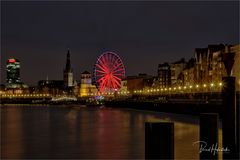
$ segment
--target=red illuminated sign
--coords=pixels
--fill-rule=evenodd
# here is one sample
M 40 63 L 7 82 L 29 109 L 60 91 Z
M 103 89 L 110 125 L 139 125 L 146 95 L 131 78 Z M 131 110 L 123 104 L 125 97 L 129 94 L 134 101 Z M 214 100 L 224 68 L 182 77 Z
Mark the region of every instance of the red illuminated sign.
M 9 59 L 8 62 L 13 63 L 17 61 L 14 59 Z

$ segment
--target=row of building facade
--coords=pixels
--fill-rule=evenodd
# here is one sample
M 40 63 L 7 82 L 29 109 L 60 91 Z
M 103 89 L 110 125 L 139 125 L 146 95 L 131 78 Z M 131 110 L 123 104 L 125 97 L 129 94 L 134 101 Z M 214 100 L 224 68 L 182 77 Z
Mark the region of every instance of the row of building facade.
M 156 76 L 151 76 L 144 74 L 140 74 L 137 76 L 129 76 L 122 80 L 122 90 L 127 90 L 132 93 L 136 90 L 142 90 L 150 88 L 165 88 L 183 86 L 190 86 L 195 84 L 202 85 L 213 83 L 221 83 L 223 77 L 228 75 L 225 65 L 229 62 L 231 63 L 234 62 L 230 75 L 236 77 L 236 85 L 238 90 L 240 90 L 240 45 L 225 45 L 222 44 L 218 45 L 209 45 L 205 48 L 196 48 L 195 50 L 194 57 L 187 61 L 183 58 L 178 61 L 171 63 L 166 62 L 158 65 L 157 74 Z M 229 57 L 234 57 L 234 59 L 229 59 Z M 235 55 L 233 56 L 227 56 L 229 55 Z
M 198 85 L 221 82 L 223 76 L 227 76 L 227 71 L 225 65 L 229 58 L 229 55 L 234 55 L 234 60 L 228 60 L 234 63 L 230 74 L 236 77 L 236 81 L 237 89 L 240 90 L 240 45 L 225 45 L 221 44 L 219 45 L 210 45 L 205 48 L 196 48 L 195 50 L 194 57 L 187 61 L 183 58 L 178 61 L 171 63 L 166 62 L 158 65 L 157 71 L 157 75 L 153 76 L 145 74 L 140 74 L 136 76 L 128 76 L 122 79 L 120 92 L 127 93 L 132 93 L 137 90 L 142 90 L 152 88 L 162 88 L 182 86 L 187 86 L 195 84 L 200 84 Z M 63 71 L 63 80 L 42 80 L 39 81 L 37 86 L 33 87 L 29 87 L 22 82 L 20 78 L 20 64 L 19 60 L 12 58 L 8 59 L 6 67 L 7 75 L 6 85 L 1 87 L 1 92 L 12 93 L 38 93 L 55 95 L 73 95 L 81 97 L 95 95 L 99 94 L 97 88 L 92 81 L 92 74 L 87 71 L 82 72 L 80 76 L 80 83 L 73 79 L 73 69 L 71 68 L 70 53 L 68 49 L 66 61 L 66 65 Z
M 91 93 L 95 93 L 98 91 L 97 90 L 96 86 L 92 84 L 92 74 L 87 71 L 82 72 L 80 78 L 80 82 L 78 83 L 74 78 L 73 74 L 73 70 L 71 66 L 70 55 L 70 50 L 68 50 L 67 55 L 66 61 L 66 65 L 63 71 L 63 80 L 49 80 L 47 76 L 46 80 L 39 80 L 37 86 L 31 87 L 27 86 L 26 84 L 21 81 L 20 74 L 20 63 L 19 59 L 11 58 L 7 60 L 6 69 L 6 81 L 5 85 L 1 85 L 1 91 L 0 89 L 1 94 L 33 94 L 37 93 L 44 94 L 49 94 L 54 96 L 61 95 L 73 95 L 82 97 L 87 96 Z

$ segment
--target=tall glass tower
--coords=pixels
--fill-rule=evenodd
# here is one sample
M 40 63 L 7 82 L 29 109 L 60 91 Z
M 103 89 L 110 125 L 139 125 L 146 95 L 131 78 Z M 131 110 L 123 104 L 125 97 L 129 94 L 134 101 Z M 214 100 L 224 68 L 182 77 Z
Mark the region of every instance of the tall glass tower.
M 14 58 L 11 58 L 7 60 L 6 70 L 7 72 L 7 77 L 6 82 L 9 84 L 16 84 L 21 83 L 20 76 L 20 64 L 19 60 L 18 60 Z

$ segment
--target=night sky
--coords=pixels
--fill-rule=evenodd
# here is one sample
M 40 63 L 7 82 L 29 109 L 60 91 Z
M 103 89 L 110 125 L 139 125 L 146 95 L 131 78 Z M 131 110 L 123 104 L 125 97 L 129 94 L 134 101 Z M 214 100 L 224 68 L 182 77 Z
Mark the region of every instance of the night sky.
M 136 75 L 139 73 L 145 73 L 153 75 L 157 75 L 157 67 L 159 63 L 176 61 L 183 57 L 187 59 L 193 57 L 195 48 L 207 47 L 210 44 L 235 44 L 239 43 L 239 1 L 231 2 L 181 2 L 177 1 L 167 2 L 160 1 L 150 2 L 80 2 L 13 2 L 9 2 L 1 2 L 1 83 L 5 83 L 6 72 L 5 70 L 6 60 L 11 57 L 19 59 L 21 63 L 21 77 L 22 81 L 29 85 L 36 85 L 39 80 L 48 78 L 54 80 L 59 80 L 63 79 L 63 71 L 66 61 L 67 48 L 70 48 L 72 66 L 74 73 L 75 79 L 80 80 L 80 73 L 86 70 L 92 72 L 94 64 L 98 55 L 105 51 L 113 51 L 120 55 L 125 65 L 127 75 Z

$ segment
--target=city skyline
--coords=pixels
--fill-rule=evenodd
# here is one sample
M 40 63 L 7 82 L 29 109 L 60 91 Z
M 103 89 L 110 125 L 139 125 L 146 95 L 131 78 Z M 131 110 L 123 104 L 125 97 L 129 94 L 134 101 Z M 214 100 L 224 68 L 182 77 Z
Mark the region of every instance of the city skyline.
M 65 66 L 65 59 L 68 47 L 70 48 L 71 54 L 72 67 L 74 72 L 74 79 L 80 80 L 80 73 L 86 70 L 91 72 L 97 57 L 105 51 L 114 51 L 120 55 L 126 68 L 126 75 L 135 75 L 141 72 L 153 75 L 157 74 L 157 64 L 165 62 L 173 62 L 178 60 L 183 57 L 187 60 L 194 56 L 194 49 L 204 47 L 209 44 L 235 44 L 239 43 L 238 34 L 239 36 L 239 10 L 238 6 L 239 2 L 233 2 L 126 2 L 1 2 L 2 14 L 2 22 L 1 75 L 1 83 L 5 83 L 6 76 L 5 67 L 7 59 L 12 57 L 20 60 L 21 64 L 21 80 L 27 84 L 35 85 L 38 80 L 44 79 L 48 76 L 51 79 L 63 79 L 62 72 Z M 180 18 L 181 22 L 177 22 Z

